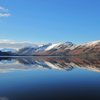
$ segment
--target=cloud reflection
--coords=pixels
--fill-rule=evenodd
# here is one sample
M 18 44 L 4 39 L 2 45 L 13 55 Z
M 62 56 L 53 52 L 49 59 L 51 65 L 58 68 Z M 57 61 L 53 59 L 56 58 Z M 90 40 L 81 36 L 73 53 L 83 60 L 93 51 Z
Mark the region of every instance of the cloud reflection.
M 0 100 L 8 100 L 8 98 L 4 97 L 0 97 Z

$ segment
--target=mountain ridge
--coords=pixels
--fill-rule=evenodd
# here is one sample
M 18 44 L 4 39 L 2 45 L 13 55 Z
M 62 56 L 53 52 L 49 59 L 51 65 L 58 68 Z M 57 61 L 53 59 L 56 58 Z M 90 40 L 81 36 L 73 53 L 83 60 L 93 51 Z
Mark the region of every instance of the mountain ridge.
M 0 51 L 1 53 L 4 52 L 2 53 L 7 52 L 5 53 L 10 52 L 15 54 L 13 55 L 22 56 L 32 56 L 37 55 L 42 56 L 46 55 L 51 56 L 62 56 L 73 55 L 77 55 L 92 54 L 100 54 L 100 40 L 96 40 L 98 41 L 94 41 L 82 44 L 75 44 L 71 42 L 66 41 L 68 42 L 51 43 L 40 45 L 39 45 L 32 43 L 32 45 L 25 46 L 24 47 L 22 43 L 22 48 L 20 48 L 17 50 L 13 48 L 1 48 Z

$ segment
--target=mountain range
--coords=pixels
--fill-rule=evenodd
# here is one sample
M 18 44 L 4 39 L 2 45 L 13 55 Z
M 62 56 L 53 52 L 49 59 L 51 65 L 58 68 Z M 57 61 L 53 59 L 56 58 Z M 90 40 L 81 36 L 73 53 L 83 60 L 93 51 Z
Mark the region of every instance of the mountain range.
M 2 44 L 6 46 L 7 45 L 7 47 L 0 48 L 0 55 L 3 55 L 1 56 L 8 54 L 6 55 L 17 56 L 61 56 L 76 55 L 100 55 L 100 40 L 96 41 L 94 41 L 82 44 L 75 44 L 71 42 L 67 42 L 61 43 L 63 42 L 57 43 L 56 43 L 40 44 L 42 45 L 38 44 L 28 43 L 4 43 Z M 9 44 L 11 46 L 8 46 Z M 19 44 L 19 48 L 18 46 Z M 13 46 L 15 47 L 12 47 Z

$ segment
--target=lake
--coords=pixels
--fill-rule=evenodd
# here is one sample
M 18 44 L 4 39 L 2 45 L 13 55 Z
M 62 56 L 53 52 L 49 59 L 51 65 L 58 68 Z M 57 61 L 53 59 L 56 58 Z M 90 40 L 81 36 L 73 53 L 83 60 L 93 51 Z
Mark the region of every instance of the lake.
M 100 100 L 100 58 L 98 57 L 91 57 L 87 58 L 79 57 L 49 57 L 45 56 L 47 57 L 0 57 L 0 100 L 90 100 Z

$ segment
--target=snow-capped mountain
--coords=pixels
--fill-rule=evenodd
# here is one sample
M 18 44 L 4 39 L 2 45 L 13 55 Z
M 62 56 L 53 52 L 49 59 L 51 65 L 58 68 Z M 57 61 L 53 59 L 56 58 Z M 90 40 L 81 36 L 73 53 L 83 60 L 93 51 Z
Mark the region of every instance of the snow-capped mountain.
M 98 46 L 96 45 L 100 46 L 100 40 L 96 40 L 98 41 L 87 42 L 89 43 L 80 44 L 83 46 L 84 45 L 88 47 L 91 46 Z
M 34 54 L 32 53 L 36 50 L 37 50 L 38 47 L 33 47 L 35 46 L 31 47 L 33 46 L 29 47 L 26 47 L 19 49 L 19 52 L 18 50 L 17 55 L 30 55 L 30 56 Z
M 56 43 L 54 44 L 53 44 L 49 46 L 44 50 L 47 51 L 54 49 L 59 49 L 59 45 L 60 47 L 61 43 Z
M 33 44 L 35 43 L 24 41 L 26 42 L 18 42 L 7 40 L 0 40 L 0 52 L 1 50 L 0 54 L 1 52 L 0 56 L 1 54 L 3 57 L 4 53 L 6 53 L 4 54 L 8 56 L 9 53 L 9 56 L 11 52 L 11 55 L 18 55 L 18 54 L 25 55 L 23 54 L 27 55 L 30 55 L 30 53 L 33 49 L 34 48 L 36 48 L 40 46 L 39 44 Z M 28 51 L 26 50 L 27 48 L 28 50 Z M 29 50 L 30 52 L 28 52 Z M 31 54 L 32 54 L 33 53 L 31 53 Z M 22 54 L 21 54 L 21 53 L 22 53 Z
M 72 42 L 67 42 L 63 43 L 59 42 L 61 43 L 56 43 L 51 45 L 47 48 L 44 50 L 47 51 L 54 49 L 67 48 L 69 48 L 74 45 L 73 44 Z
M 21 47 L 16 49 L 17 48 L 10 48 L 12 47 L 5 48 L 1 48 L 0 50 L 2 55 L 3 55 L 2 52 L 7 52 L 7 53 L 11 52 L 9 53 L 20 56 L 30 56 L 34 55 L 37 56 L 35 55 L 44 56 L 59 56 L 74 55 L 89 54 L 99 54 L 100 56 L 100 40 L 96 41 L 91 42 L 78 45 L 76 45 L 71 42 L 65 42 L 55 43 L 41 44 L 42 45 L 34 44 L 32 43 L 31 45 L 27 46 L 26 45 L 22 46 L 22 49 Z
M 37 49 L 35 52 L 41 52 L 46 50 L 44 49 L 46 49 L 52 45 L 52 43 L 48 43 L 50 44 L 44 44 L 38 48 Z
M 95 55 L 100 54 L 100 40 L 96 41 L 94 41 L 82 44 L 78 45 L 77 45 L 73 48 L 70 50 L 70 54 L 73 55 L 75 55 L 88 54 L 86 55 L 91 54 L 97 54 Z
M 49 44 L 45 44 L 36 46 L 32 46 L 26 47 L 19 49 L 20 50 L 16 53 L 19 55 L 30 55 L 30 56 L 34 54 L 34 55 L 38 54 L 37 55 L 42 52 L 48 47 L 52 44 L 50 42 Z
M 72 42 L 56 43 L 56 44 L 53 44 L 46 48 L 44 51 L 44 52 L 42 52 L 43 55 L 67 55 L 67 53 L 66 53 L 68 50 L 70 50 L 71 47 L 75 45 Z M 66 51 L 66 52 L 65 51 Z
M 35 47 L 37 46 L 26 47 L 19 49 L 20 50 L 16 53 L 19 55 L 56 55 L 60 53 L 63 53 L 65 49 L 70 49 L 70 46 L 71 48 L 74 44 L 70 42 L 66 42 L 64 43 L 59 43 L 51 44 L 53 43 L 44 44 L 40 46 Z

